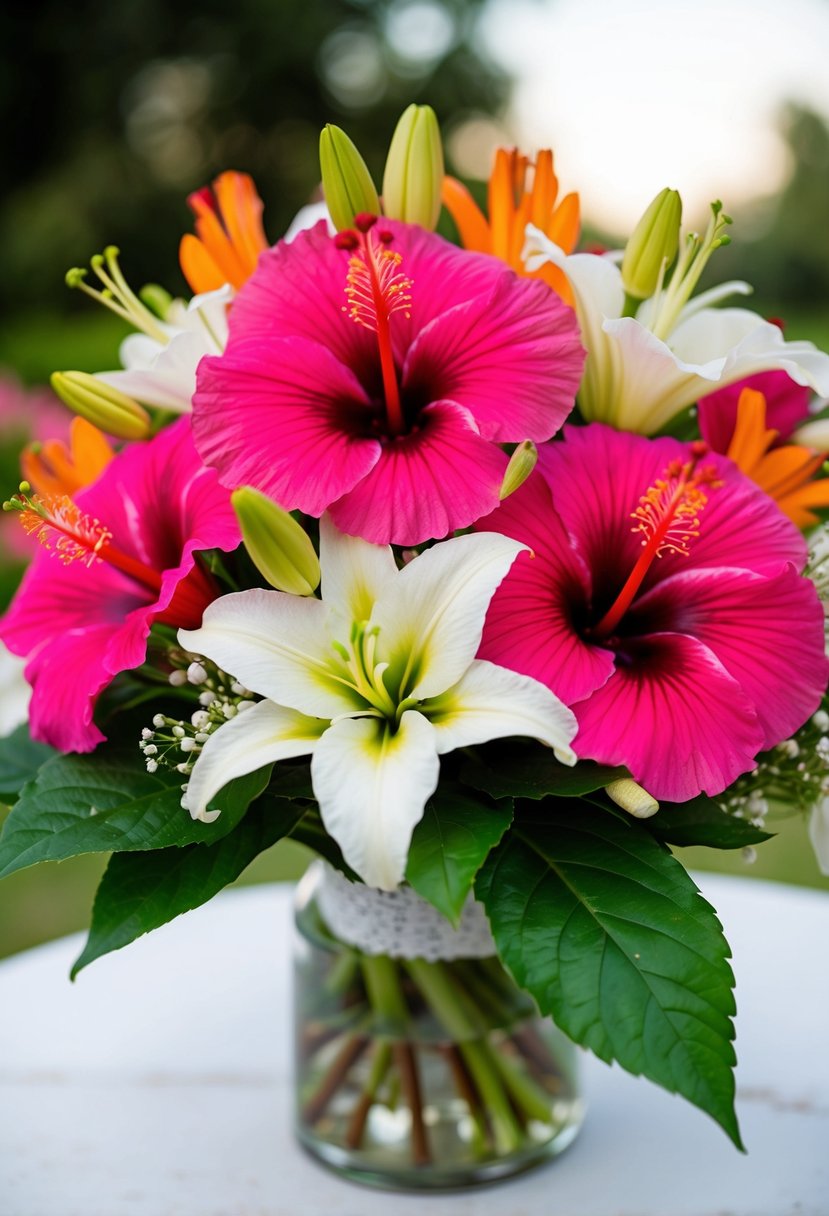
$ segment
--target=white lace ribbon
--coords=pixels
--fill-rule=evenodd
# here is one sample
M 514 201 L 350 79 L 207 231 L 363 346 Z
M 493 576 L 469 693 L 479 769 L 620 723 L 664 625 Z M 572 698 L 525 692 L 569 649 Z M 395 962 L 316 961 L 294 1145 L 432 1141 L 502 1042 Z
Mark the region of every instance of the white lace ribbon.
M 495 954 L 495 945 L 483 907 L 470 895 L 465 904 L 457 928 L 411 888 L 403 887 L 389 893 L 348 881 L 339 871 L 322 862 L 314 863 L 320 872 L 316 893 L 317 906 L 326 925 L 338 939 L 370 955 L 386 955 L 393 958 L 420 958 L 431 961 L 489 957 Z

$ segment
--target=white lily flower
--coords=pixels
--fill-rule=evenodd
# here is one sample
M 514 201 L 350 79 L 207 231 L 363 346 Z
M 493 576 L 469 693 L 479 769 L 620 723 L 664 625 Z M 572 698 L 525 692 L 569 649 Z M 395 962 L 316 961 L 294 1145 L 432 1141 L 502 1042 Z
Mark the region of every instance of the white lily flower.
M 128 335 L 121 344 L 119 354 L 124 370 L 97 373 L 97 378 L 144 404 L 182 413 L 189 412 L 196 385 L 196 369 L 203 356 L 223 353 L 228 337 L 227 308 L 233 297 L 233 289 L 227 284 L 220 289 L 194 296 L 188 303 L 177 299 L 171 304 L 165 320 L 156 322 L 152 333 L 138 332 Z
M 533 225 L 527 226 L 524 259 L 529 271 L 551 262 L 567 275 L 573 291 L 582 340 L 588 354 L 578 400 L 584 419 L 602 421 L 619 429 L 650 435 L 660 430 L 680 411 L 711 391 L 757 372 L 780 368 L 799 384 L 808 384 L 821 395 L 829 394 L 829 357 L 807 341 L 786 342 L 779 328 L 747 309 L 712 307 L 727 296 L 751 293 L 750 285 L 737 281 L 722 284 L 666 312 L 664 298 L 644 300 L 634 316 L 623 316 L 625 296 L 620 267 L 615 257 L 586 254 L 568 255 Z
M 814 804 L 811 810 L 808 828 L 810 840 L 822 875 L 829 876 L 829 796 L 824 796 Z
M 6 735 L 27 720 L 31 689 L 24 675 L 27 660 L 15 656 L 0 641 L 0 738 Z
M 545 686 L 528 677 L 475 658 L 491 597 L 524 545 L 499 534 L 478 533 L 442 541 L 398 571 L 391 549 L 340 534 L 325 516 L 321 522 L 322 600 L 257 589 L 224 596 L 207 607 L 201 629 L 178 632 L 182 647 L 210 658 L 265 699 L 209 736 L 194 767 L 184 801 L 194 818 L 208 818 L 207 804 L 232 778 L 277 760 L 311 754 L 311 777 L 323 822 L 349 864 L 369 886 L 392 890 L 402 881 L 412 832 L 438 782 L 440 754 L 500 737 L 529 736 L 553 748 L 562 763 L 576 762 L 570 744 L 578 728 L 574 715 Z

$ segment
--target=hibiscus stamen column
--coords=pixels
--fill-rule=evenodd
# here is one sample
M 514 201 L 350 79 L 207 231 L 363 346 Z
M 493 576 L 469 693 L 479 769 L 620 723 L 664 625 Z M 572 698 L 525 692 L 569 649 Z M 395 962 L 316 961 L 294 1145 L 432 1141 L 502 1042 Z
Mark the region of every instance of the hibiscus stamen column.
M 683 463 L 678 458 L 669 464 L 663 477 L 657 479 L 641 498 L 631 516 L 636 522 L 631 531 L 643 533 L 643 550 L 613 604 L 590 633 L 595 640 L 604 640 L 611 636 L 633 601 L 654 560 L 667 552 L 688 556 L 688 543 L 699 536 L 699 515 L 708 501 L 708 495 L 702 487 L 714 488 L 720 484 L 714 466 L 697 467 L 708 450 L 704 443 L 694 443 L 690 460 Z
M 345 230 L 334 239 L 338 247 L 350 251 L 345 292 L 349 303 L 343 308 L 352 320 L 376 334 L 383 383 L 387 426 L 391 435 L 400 435 L 406 430 L 406 422 L 402 408 L 390 330 L 390 317 L 400 310 L 408 317 L 411 300 L 410 288 L 413 282 L 399 270 L 402 259 L 401 254 L 388 248 L 392 235 L 388 230 L 376 230 L 377 216 L 361 214 L 355 217 L 356 230 Z
M 29 482 L 21 482 L 19 493 L 3 504 L 4 511 L 19 512 L 22 526 L 27 533 L 34 536 L 45 548 L 53 551 L 64 564 L 78 563 L 90 567 L 102 559 L 156 596 L 160 591 L 162 580 L 158 572 L 123 551 L 112 543 L 112 532 L 97 519 L 85 514 L 67 495 L 51 496 L 31 495 Z

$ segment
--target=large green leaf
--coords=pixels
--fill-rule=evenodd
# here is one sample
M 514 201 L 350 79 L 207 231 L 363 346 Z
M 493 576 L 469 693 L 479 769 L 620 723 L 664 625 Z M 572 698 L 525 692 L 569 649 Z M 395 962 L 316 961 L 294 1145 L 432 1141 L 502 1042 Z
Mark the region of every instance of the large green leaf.
M 523 815 L 483 866 L 476 883 L 476 894 L 485 904 L 500 956 L 521 987 L 532 993 L 543 1013 L 550 1013 L 567 1035 L 606 1061 L 616 1060 L 631 1073 L 645 1076 L 708 1112 L 741 1148 L 734 1107 L 733 986 L 729 948 L 716 917 L 680 864 L 635 820 L 626 824 L 588 805 L 574 806 L 551 801 Z
M 482 756 L 468 761 L 461 768 L 460 779 L 465 784 L 486 792 L 495 798 L 507 797 L 540 799 L 546 796 L 576 797 L 601 789 L 613 781 L 630 775 L 626 768 L 602 766 L 589 761 L 581 761 L 572 767 L 561 764 L 551 750 L 512 744 L 509 748 L 496 745 L 488 748 Z
M 661 803 L 658 812 L 643 823 L 653 834 L 667 843 L 679 846 L 700 845 L 723 849 L 735 849 L 760 843 L 771 838 L 773 834 L 763 831 L 744 820 L 738 819 L 721 809 L 715 801 L 702 794 L 684 803 Z
M 427 803 L 423 817 L 415 828 L 409 852 L 406 877 L 411 886 L 453 923 L 457 923 L 476 874 L 491 850 L 501 839 L 512 820 L 512 799 L 505 799 L 498 803 L 472 795 L 462 788 L 440 788 Z
M 82 853 L 145 850 L 216 841 L 230 832 L 244 814 L 249 804 L 267 786 L 269 767 L 230 782 L 211 804 L 223 810 L 214 823 L 195 822 L 180 805 L 182 775 L 161 768 L 152 774 L 146 772 L 138 750 L 100 749 L 90 756 L 59 755 L 45 763 L 34 781 L 25 786 L 0 835 L 0 878 L 38 862 L 62 860 Z
M 179 848 L 166 848 L 149 852 L 115 854 L 110 860 L 95 897 L 88 941 L 71 971 L 73 979 L 81 969 L 102 955 L 121 948 L 147 932 L 204 903 L 235 879 L 255 857 L 287 834 L 303 811 L 295 803 L 265 793 L 256 802 L 245 817 L 229 835 L 211 845 L 195 844 Z
M 0 739 L 0 800 L 11 804 L 16 799 L 24 785 L 35 778 L 39 769 L 47 760 L 56 755 L 55 750 L 44 744 L 34 742 L 30 737 L 28 725 L 24 724 L 17 728 L 9 735 Z

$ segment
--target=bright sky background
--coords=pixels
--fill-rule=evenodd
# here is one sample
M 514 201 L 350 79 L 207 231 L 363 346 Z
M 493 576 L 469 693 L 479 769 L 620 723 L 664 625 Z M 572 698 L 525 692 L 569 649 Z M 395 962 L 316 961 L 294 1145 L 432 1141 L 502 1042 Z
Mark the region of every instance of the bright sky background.
M 739 220 L 739 205 L 753 196 L 775 193 L 789 172 L 786 146 L 774 126 L 785 99 L 797 100 L 829 115 L 829 3 L 822 0 L 554 0 L 492 0 L 481 31 L 488 53 L 517 77 L 507 134 L 524 147 L 553 146 L 562 189 L 579 189 L 586 214 L 616 230 L 630 227 L 657 191 L 667 184 L 682 191 L 687 219 L 698 221 L 711 198 L 719 197 Z

